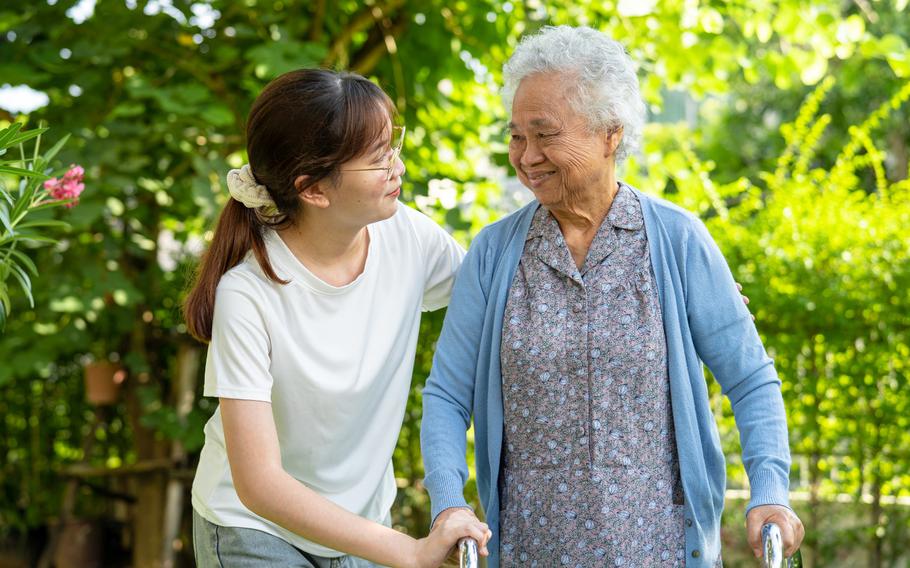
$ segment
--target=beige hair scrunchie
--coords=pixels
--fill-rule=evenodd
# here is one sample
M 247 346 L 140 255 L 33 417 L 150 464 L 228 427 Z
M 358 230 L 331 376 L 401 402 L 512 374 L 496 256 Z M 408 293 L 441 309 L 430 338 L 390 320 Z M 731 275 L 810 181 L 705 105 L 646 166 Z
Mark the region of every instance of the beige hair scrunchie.
M 231 197 L 243 204 L 245 207 L 254 209 L 263 208 L 268 208 L 271 210 L 276 210 L 276 204 L 268 192 L 266 186 L 258 183 L 254 177 L 249 165 L 247 164 L 238 169 L 233 169 L 228 172 L 227 177 L 227 185 Z

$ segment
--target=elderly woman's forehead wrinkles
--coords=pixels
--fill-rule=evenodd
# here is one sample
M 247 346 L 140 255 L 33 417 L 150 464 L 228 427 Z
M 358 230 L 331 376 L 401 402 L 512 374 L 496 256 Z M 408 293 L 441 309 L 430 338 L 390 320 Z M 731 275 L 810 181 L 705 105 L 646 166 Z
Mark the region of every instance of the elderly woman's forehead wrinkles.
M 553 119 L 547 118 L 538 118 L 530 120 L 530 126 L 535 127 L 548 127 L 557 125 L 558 121 Z
M 533 118 L 527 121 L 525 125 L 529 128 L 534 129 L 560 128 L 562 125 L 562 121 L 555 117 L 546 117 L 542 118 Z M 519 130 L 522 128 L 522 124 L 513 120 L 508 123 L 508 130 Z

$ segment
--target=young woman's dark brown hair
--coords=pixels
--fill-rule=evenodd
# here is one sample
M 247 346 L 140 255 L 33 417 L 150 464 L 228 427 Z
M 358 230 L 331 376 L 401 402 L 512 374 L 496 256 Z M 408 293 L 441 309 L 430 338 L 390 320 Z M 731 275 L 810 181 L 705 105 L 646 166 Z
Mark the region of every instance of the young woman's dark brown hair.
M 195 338 L 208 342 L 204 395 L 219 398 L 219 407 L 205 428 L 205 442 L 193 483 L 194 543 L 197 565 L 318 566 L 439 566 L 458 539 L 470 536 L 484 544 L 490 536 L 486 526 L 473 519 L 440 521 L 427 538 L 416 540 L 390 528 L 390 507 L 397 491 L 391 462 L 410 388 L 421 310 L 445 307 L 464 252 L 454 240 L 427 217 L 397 202 L 405 166 L 399 158 L 405 127 L 394 127 L 391 100 L 375 84 L 355 74 L 303 69 L 283 75 L 268 85 L 252 106 L 247 126 L 248 165 L 228 173 L 229 198 L 184 308 L 188 327 Z
M 235 266 L 252 250 L 264 273 L 274 281 L 284 283 L 275 273 L 265 252 L 262 234 L 263 228 L 287 226 L 299 216 L 302 207 L 299 195 L 306 187 L 323 180 L 336 180 L 340 165 L 365 151 L 383 136 L 386 118 L 394 115 L 394 107 L 388 96 L 375 84 L 359 75 L 318 69 L 303 69 L 284 74 L 270 83 L 257 98 L 249 114 L 246 133 L 249 168 L 257 183 L 265 187 L 275 207 L 249 208 L 233 197 L 229 199 L 220 216 L 209 248 L 203 256 L 192 288 L 184 304 L 184 312 L 189 332 L 199 341 L 210 341 L 216 288 L 223 274 Z

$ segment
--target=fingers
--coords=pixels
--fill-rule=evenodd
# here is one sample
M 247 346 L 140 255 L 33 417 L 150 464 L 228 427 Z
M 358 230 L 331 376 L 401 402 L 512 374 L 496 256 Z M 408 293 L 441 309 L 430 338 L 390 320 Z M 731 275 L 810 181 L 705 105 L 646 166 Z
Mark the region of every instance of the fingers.
M 448 534 L 455 536 L 459 540 L 465 537 L 473 538 L 478 543 L 478 552 L 483 556 L 489 556 L 487 544 L 492 537 L 492 533 L 487 524 L 480 521 L 470 508 L 452 508 L 443 511 L 438 515 L 431 532 L 441 528 Z
M 777 525 L 780 530 L 783 548 L 783 552 L 786 557 L 791 557 L 796 551 L 801 543 L 803 534 L 802 523 L 795 514 L 788 510 L 776 511 L 765 519 L 761 524 L 761 527 L 768 523 L 773 523 Z
M 794 555 L 800 546 L 805 536 L 805 529 L 800 519 L 794 513 L 790 513 L 787 524 L 791 531 L 793 536 L 792 542 L 788 542 L 785 538 L 784 544 L 786 557 L 790 557 Z
M 479 548 L 486 544 L 486 535 L 489 530 L 488 526 L 484 523 L 476 522 L 467 525 L 466 530 L 464 535 L 474 539 L 478 544 Z
M 480 541 L 480 554 L 483 556 L 488 556 L 489 552 L 487 548 L 487 544 L 492 537 L 492 531 L 487 528 L 482 541 Z
M 774 522 L 776 522 L 780 528 L 784 552 L 785 557 L 792 556 L 796 549 L 795 543 L 796 541 L 796 536 L 794 528 L 791 523 L 789 518 L 778 518 L 781 517 L 776 514 Z
M 477 523 L 476 527 L 480 529 L 480 535 L 474 537 L 478 544 L 478 551 L 483 556 L 488 556 L 489 552 L 486 545 L 492 535 L 492 534 L 488 527 L 485 523 Z
M 739 292 L 741 292 L 743 288 L 741 284 L 739 282 L 735 282 L 737 288 Z
M 756 558 L 760 558 L 763 553 L 761 545 L 762 545 L 761 538 L 761 524 L 751 522 L 751 514 L 747 520 L 747 542 Z

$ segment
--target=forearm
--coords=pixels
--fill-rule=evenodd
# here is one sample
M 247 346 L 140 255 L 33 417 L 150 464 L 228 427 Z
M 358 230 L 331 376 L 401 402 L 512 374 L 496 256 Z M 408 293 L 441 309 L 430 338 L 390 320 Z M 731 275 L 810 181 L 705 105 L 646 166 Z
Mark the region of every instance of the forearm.
M 743 464 L 749 477 L 751 489 L 751 498 L 748 508 L 766 504 L 788 505 L 790 458 L 788 435 L 785 412 L 779 384 L 775 382 L 766 382 L 739 399 L 733 408 L 742 447 Z
M 243 491 L 238 487 L 243 502 L 251 511 L 306 539 L 345 553 L 364 558 L 378 564 L 395 567 L 411 567 L 415 563 L 417 541 L 409 536 L 378 523 L 370 521 L 348 511 L 310 489 L 280 468 L 269 471 L 259 471 L 254 482 L 255 487 L 248 487 Z
M 426 389 L 423 396 L 424 416 L 421 426 L 421 447 L 425 470 L 424 483 L 431 498 L 431 519 L 435 520 L 441 511 L 454 507 L 466 507 L 467 503 L 463 495 L 464 486 L 468 477 L 466 432 L 468 423 L 461 408 L 443 396 L 436 395 L 429 386 L 429 394 Z

